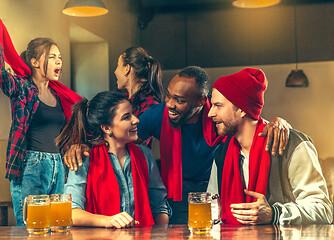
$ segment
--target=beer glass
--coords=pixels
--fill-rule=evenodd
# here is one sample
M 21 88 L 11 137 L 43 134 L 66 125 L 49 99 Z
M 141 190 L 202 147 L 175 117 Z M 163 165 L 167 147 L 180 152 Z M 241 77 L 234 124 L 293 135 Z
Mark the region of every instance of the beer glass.
M 51 205 L 51 231 L 54 232 L 68 232 L 71 226 L 72 222 L 72 201 L 71 194 L 66 193 L 64 194 L 52 194 L 50 195 Z
M 25 198 L 24 202 L 23 213 L 23 219 L 26 225 L 27 231 L 31 234 L 46 234 L 50 229 L 50 199 L 48 195 L 29 195 L 29 196 Z
M 212 220 L 211 201 L 217 199 L 218 204 L 220 213 L 219 214 L 219 219 L 221 215 L 221 206 L 220 199 L 218 194 L 212 196 L 211 193 L 203 192 L 192 192 L 188 194 L 188 226 L 192 233 L 199 234 L 205 234 L 209 233 L 213 225 L 219 223 L 221 219 Z

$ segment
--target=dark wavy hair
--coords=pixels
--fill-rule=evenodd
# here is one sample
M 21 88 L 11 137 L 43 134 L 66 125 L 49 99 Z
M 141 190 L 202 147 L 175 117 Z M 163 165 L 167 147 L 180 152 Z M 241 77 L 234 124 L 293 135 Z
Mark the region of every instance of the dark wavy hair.
M 92 145 L 104 142 L 103 141 L 103 132 L 100 126 L 103 125 L 110 125 L 115 117 L 115 113 L 118 108 L 118 105 L 124 101 L 128 101 L 125 95 L 121 93 L 113 91 L 105 91 L 99 93 L 90 101 L 84 99 L 78 102 L 73 106 L 72 115 L 70 121 L 66 124 L 61 133 L 56 139 L 56 143 L 59 147 L 62 152 L 66 151 L 67 148 L 76 143 L 84 143 Z
M 151 56 L 149 54 L 144 48 L 140 47 L 133 47 L 126 49 L 122 55 L 124 66 L 128 64 L 132 67 L 137 77 L 145 80 L 141 89 L 151 90 L 154 94 L 159 100 L 161 102 L 164 96 L 163 97 L 162 73 L 160 63 L 155 59 Z

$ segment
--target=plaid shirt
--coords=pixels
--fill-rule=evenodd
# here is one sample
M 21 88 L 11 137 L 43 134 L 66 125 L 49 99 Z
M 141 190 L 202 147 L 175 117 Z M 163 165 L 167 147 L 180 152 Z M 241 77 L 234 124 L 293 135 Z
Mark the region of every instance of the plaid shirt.
M 133 113 L 138 117 L 145 111 L 152 106 L 159 103 L 160 102 L 158 98 L 154 95 L 152 91 L 148 89 L 141 89 L 133 95 L 129 100 L 133 108 Z M 127 95 L 128 97 L 128 92 Z
M 145 111 L 152 106 L 161 102 L 159 100 L 150 89 L 141 89 L 135 93 L 129 100 L 133 108 L 133 114 L 134 114 L 138 117 Z M 142 144 L 148 146 L 151 150 L 153 141 L 153 137 L 151 137 L 142 143 Z M 128 96 L 128 92 L 126 92 L 125 95 Z
M 0 86 L 5 95 L 6 95 L 10 98 L 12 114 L 12 123 L 10 131 L 7 149 L 6 172 L 5 177 L 11 180 L 21 180 L 21 173 L 25 166 L 24 158 L 26 151 L 26 134 L 40 101 L 38 97 L 38 88 L 29 77 L 22 77 L 14 76 L 6 71 L 2 48 L 0 44 L 0 68 L 1 72 L 0 77 Z M 51 92 L 56 96 L 58 95 L 64 111 L 64 106 L 67 107 L 65 114 L 70 112 L 70 105 L 82 98 L 74 93 L 72 96 L 72 91 L 58 83 L 51 84 L 51 81 L 49 85 Z M 60 94 L 57 94 L 56 91 L 60 91 Z
M 3 92 L 6 95 L 10 98 L 12 114 L 12 124 L 10 130 L 7 149 L 6 176 L 10 180 L 15 180 L 19 179 L 22 168 L 24 156 L 26 151 L 26 141 L 25 136 L 33 116 L 39 106 L 38 91 L 37 87 L 28 78 L 13 76 L 6 71 L 1 48 L 0 61 L 1 72 L 0 79 L 0 85 Z

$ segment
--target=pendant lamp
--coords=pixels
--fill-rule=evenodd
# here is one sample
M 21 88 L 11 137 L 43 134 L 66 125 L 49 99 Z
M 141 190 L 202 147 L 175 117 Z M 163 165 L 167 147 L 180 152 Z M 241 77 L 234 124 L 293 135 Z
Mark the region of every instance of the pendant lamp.
M 235 0 L 232 4 L 237 7 L 242 8 L 260 8 L 272 6 L 277 4 L 281 1 L 279 0 Z
M 108 13 L 108 10 L 101 0 L 69 0 L 65 6 L 63 10 L 64 15 L 83 17 L 87 17 L 100 16 L 105 14 Z
M 294 6 L 294 17 L 295 37 L 295 45 L 296 65 L 296 69 L 293 69 L 288 76 L 286 80 L 285 86 L 288 87 L 308 87 L 309 83 L 308 79 L 304 73 L 303 70 L 298 69 L 298 54 L 297 35 L 297 27 L 296 20 L 297 22 L 296 13 L 296 6 Z

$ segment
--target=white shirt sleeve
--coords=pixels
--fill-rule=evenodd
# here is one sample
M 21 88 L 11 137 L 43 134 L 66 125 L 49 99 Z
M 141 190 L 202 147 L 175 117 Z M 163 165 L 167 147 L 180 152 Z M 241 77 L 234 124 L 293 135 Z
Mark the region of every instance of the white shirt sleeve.
M 214 159 L 213 163 L 210 176 L 208 185 L 207 190 L 207 192 L 211 193 L 213 195 L 218 194 L 218 187 L 217 170 L 217 166 Z
M 292 154 L 287 163 L 283 163 L 283 167 L 282 171 L 283 175 L 283 186 L 282 186 L 289 201 L 284 204 L 277 202 L 273 204 L 273 207 L 280 212 L 279 221 L 280 224 L 291 224 L 332 223 L 333 219 L 333 206 L 329 199 L 329 196 L 325 180 L 321 170 L 317 155 L 317 152 L 314 146 L 311 142 L 306 141 L 299 144 Z
M 209 182 L 207 190 L 207 192 L 211 193 L 213 197 L 213 195 L 218 194 L 218 187 L 217 170 L 217 166 L 214 160 L 213 162 Z M 219 217 L 219 213 L 218 200 L 215 200 L 211 202 L 212 214 L 212 219 L 218 219 Z

